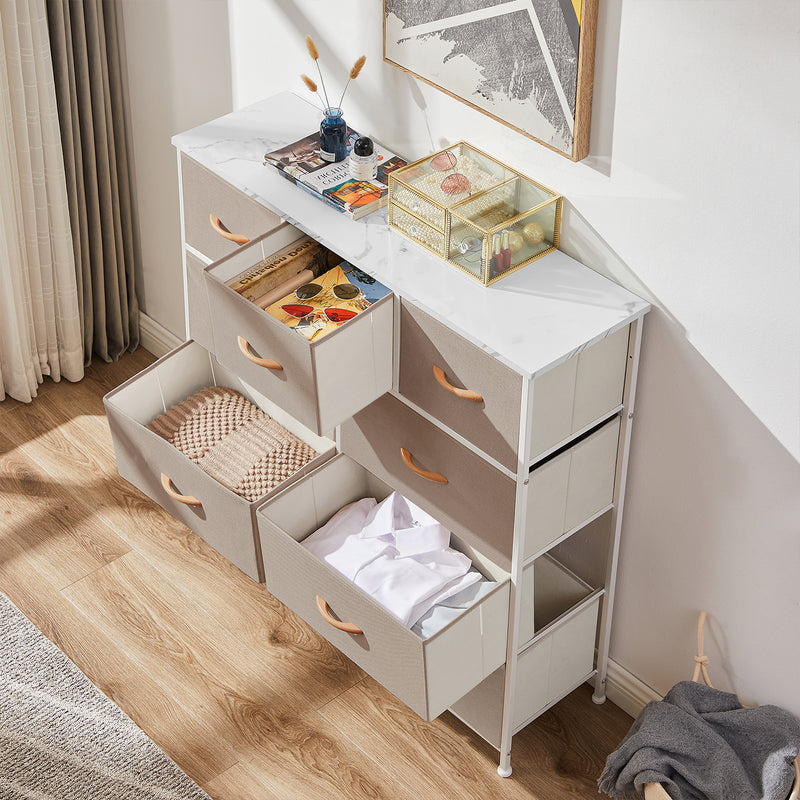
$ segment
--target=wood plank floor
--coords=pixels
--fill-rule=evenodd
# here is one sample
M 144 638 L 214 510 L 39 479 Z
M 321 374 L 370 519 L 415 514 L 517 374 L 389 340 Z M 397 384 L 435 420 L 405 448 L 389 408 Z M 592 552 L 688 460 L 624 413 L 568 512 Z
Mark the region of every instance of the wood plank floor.
M 633 720 L 613 704 L 593 705 L 588 687 L 579 689 L 515 737 L 510 780 L 497 778 L 497 753 L 447 712 L 432 724 L 421 721 L 254 582 L 217 555 L 210 547 L 118 476 L 101 396 L 150 363 L 154 358 L 141 349 L 113 364 L 93 363 L 79 384 L 45 382 L 38 397 L 28 406 L 8 399 L 0 404 L 0 589 L 211 796 L 219 800 L 401 800 L 414 797 L 436 800 L 507 798 L 514 800 L 562 800 L 597 797 L 596 781 L 607 755 L 626 733 Z

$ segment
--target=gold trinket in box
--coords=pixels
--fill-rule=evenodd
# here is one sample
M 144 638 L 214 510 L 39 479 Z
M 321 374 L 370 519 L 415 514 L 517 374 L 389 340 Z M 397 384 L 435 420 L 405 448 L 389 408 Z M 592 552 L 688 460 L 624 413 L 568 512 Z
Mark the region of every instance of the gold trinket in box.
M 388 222 L 395 229 L 485 285 L 489 285 L 558 248 L 562 203 L 562 196 L 462 141 L 390 173 Z

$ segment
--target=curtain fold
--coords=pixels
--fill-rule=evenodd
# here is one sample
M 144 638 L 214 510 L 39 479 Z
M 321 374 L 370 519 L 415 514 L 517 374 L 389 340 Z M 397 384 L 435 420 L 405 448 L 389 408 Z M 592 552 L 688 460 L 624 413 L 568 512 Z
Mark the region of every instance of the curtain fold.
M 135 287 L 136 262 L 129 161 L 124 114 L 121 60 L 118 43 L 116 3 L 88 0 L 79 3 L 68 0 L 47 0 L 49 30 L 70 211 L 79 303 L 83 327 L 84 358 L 87 364 L 93 352 L 108 362 L 128 350 L 134 350 L 139 344 L 139 310 Z
M 76 292 L 75 265 L 71 240 L 71 230 L 44 0 L 0 0 L 0 185 L 0 401 L 8 394 L 19 401 L 30 402 L 45 374 L 57 381 L 63 376 L 74 381 L 83 376 L 80 318 Z

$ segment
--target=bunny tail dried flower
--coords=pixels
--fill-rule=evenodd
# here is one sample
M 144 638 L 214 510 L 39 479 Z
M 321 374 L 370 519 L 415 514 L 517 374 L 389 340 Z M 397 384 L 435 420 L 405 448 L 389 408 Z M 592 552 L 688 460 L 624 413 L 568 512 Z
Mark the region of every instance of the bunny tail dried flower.
M 305 85 L 311 92 L 316 94 L 322 104 L 322 98 L 319 94 L 317 84 L 308 76 L 304 74 L 301 74 L 301 79 Z
M 357 59 L 350 71 L 348 79 L 339 102 L 339 107 L 341 107 L 344 97 L 350 82 L 358 77 L 366 61 L 366 56 L 363 55 Z
M 324 99 L 324 107 L 329 107 L 329 102 L 327 92 L 319 63 L 319 53 L 315 43 L 311 36 L 307 35 L 305 40 L 307 49 L 310 56 L 316 64 L 323 91 Z M 319 99 L 323 99 L 321 95 Z
M 319 54 L 315 44 L 311 36 L 306 36 L 306 44 L 309 54 L 314 61 L 317 61 L 319 57 Z

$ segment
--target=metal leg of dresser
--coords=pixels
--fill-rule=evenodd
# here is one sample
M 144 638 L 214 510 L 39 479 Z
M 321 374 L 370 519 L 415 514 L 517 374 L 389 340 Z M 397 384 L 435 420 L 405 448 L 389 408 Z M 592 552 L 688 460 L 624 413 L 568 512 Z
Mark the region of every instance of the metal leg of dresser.
M 643 317 L 632 322 L 629 338 L 628 357 L 623 398 L 623 405 L 613 497 L 613 508 L 611 512 L 612 539 L 605 577 L 605 594 L 602 606 L 599 629 L 596 668 L 595 686 L 592 700 L 599 705 L 605 701 L 608 658 L 619 549 L 627 471 L 634 412 L 635 395 L 642 335 Z
M 530 435 L 533 415 L 533 380 L 525 380 L 522 385 L 516 486 L 514 534 L 512 556 L 511 584 L 503 707 L 498 774 L 502 777 L 509 777 L 511 773 L 511 750 L 513 731 L 515 691 L 519 642 L 519 623 L 522 593 L 522 576 L 524 557 L 524 539 L 526 527 L 527 503 L 527 486 L 529 482 Z

